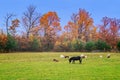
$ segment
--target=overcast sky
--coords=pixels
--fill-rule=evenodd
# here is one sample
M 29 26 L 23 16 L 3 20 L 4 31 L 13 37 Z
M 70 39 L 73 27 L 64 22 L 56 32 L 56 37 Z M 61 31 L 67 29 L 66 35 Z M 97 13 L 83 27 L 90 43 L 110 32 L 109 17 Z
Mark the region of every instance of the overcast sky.
M 17 15 L 17 17 L 21 19 L 21 18 L 23 14 L 23 12 L 25 12 L 27 7 L 30 5 L 32 5 L 36 6 L 38 12 L 42 14 L 43 14 L 49 11 L 56 11 L 59 17 L 60 17 L 61 23 L 62 26 L 66 25 L 73 13 L 77 13 L 79 9 L 80 8 L 84 9 L 90 13 L 92 18 L 94 19 L 94 24 L 96 25 L 100 24 L 100 22 L 102 18 L 102 17 L 107 16 L 112 18 L 116 17 L 116 18 L 120 19 L 120 0 L 0 0 L 0 27 L 1 27 L 5 26 L 3 25 L 4 21 L 4 16 L 8 13 L 13 13 Z

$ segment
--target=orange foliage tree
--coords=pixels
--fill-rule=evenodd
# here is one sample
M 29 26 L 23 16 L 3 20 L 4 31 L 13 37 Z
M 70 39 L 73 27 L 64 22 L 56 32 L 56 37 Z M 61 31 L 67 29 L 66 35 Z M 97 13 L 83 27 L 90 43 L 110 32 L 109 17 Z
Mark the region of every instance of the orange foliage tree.
M 64 27 L 67 33 L 68 33 L 68 37 L 71 38 L 79 39 L 80 40 L 86 42 L 90 40 L 93 35 L 92 36 L 92 32 L 95 32 L 94 35 L 96 32 L 96 30 L 97 28 L 93 26 L 93 20 L 90 16 L 90 15 L 87 11 L 83 9 L 79 9 L 79 12 L 75 14 L 73 14 L 72 18 L 71 16 L 72 21 L 69 21 L 67 25 Z
M 15 36 L 16 30 L 16 29 L 19 25 L 19 22 L 21 22 L 17 19 L 16 19 L 12 21 L 12 24 L 9 29 L 11 34 L 13 35 L 11 36 Z
M 7 38 L 7 34 L 6 36 L 3 32 L 0 32 L 0 52 L 3 52 L 5 47 L 6 47 Z
M 46 47 L 43 48 L 47 49 L 53 48 L 55 42 L 57 38 L 58 33 L 57 35 L 57 33 L 61 30 L 60 21 L 60 19 L 57 14 L 56 12 L 49 12 L 45 14 L 41 17 L 40 21 L 40 25 L 43 31 L 43 39 L 44 37 L 43 42 Z

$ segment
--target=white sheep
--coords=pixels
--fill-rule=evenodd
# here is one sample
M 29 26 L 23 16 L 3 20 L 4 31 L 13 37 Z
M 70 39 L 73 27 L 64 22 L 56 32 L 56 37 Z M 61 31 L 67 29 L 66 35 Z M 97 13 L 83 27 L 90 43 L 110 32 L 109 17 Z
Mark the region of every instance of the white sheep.
M 65 56 L 64 55 L 60 55 L 60 58 L 65 58 Z
M 88 57 L 82 54 L 80 55 L 82 58 L 86 58 Z
M 101 55 L 98 57 L 102 58 L 104 56 Z
M 110 58 L 111 55 L 109 54 L 108 53 L 107 58 Z

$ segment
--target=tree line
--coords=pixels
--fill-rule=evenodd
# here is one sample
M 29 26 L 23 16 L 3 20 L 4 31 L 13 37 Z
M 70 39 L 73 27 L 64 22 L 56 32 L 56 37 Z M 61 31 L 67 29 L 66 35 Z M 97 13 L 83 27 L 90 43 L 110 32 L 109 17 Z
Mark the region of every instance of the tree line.
M 3 29 L 3 26 L 0 30 L 0 52 L 22 51 L 119 51 L 120 49 L 120 19 L 105 17 L 102 18 L 102 23 L 98 25 L 94 25 L 94 21 L 89 12 L 88 12 L 84 9 L 79 9 L 77 13 L 73 13 L 73 14 L 71 17 L 71 18 L 66 25 L 61 27 L 60 23 L 60 19 L 57 14 L 58 13 L 50 11 L 42 15 L 36 11 L 36 7 L 35 7 L 32 5 L 31 4 L 23 14 L 22 19 L 23 20 L 16 18 L 14 14 L 7 14 L 5 17 L 5 26 L 4 26 L 6 30 Z M 62 27 L 64 28 L 62 31 Z

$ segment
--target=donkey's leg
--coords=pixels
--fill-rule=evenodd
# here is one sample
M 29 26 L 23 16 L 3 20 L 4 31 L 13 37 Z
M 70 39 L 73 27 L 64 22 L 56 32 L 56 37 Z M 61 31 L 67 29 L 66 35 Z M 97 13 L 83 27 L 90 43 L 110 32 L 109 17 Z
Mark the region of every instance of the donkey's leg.
M 82 59 L 79 60 L 80 64 L 82 63 Z
M 75 60 L 72 60 L 72 63 L 75 63 Z

